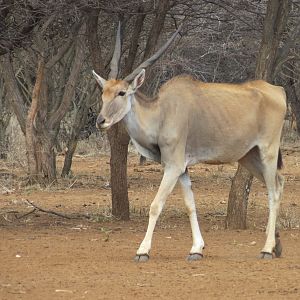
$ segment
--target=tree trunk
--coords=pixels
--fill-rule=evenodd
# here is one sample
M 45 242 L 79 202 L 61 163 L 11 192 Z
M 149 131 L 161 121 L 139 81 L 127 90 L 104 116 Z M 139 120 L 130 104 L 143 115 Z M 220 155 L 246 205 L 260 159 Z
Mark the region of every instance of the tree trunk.
M 39 58 L 35 84 L 33 89 L 31 105 L 29 109 L 26 121 L 26 133 L 25 137 L 28 166 L 29 183 L 40 183 L 49 184 L 56 180 L 56 167 L 54 147 L 54 138 L 51 137 L 51 133 L 46 130 L 45 125 L 41 122 L 40 117 L 41 115 L 45 114 L 45 107 L 41 107 L 41 97 L 46 97 L 45 89 L 47 89 L 44 81 L 45 73 L 45 63 L 42 54 Z
M 62 177 L 66 177 L 70 172 L 72 163 L 72 159 L 77 146 L 78 141 L 80 133 L 87 119 L 89 107 L 86 105 L 82 103 L 81 108 L 77 111 L 70 139 L 68 141 L 67 146 L 67 150 L 65 156 L 64 164 L 61 175 Z
M 6 134 L 6 130 L 9 124 L 11 117 L 11 113 L 8 109 L 8 105 L 5 101 L 4 95 L 2 99 L 2 95 L 0 95 L 0 105 L 1 109 L 0 114 L 0 159 L 5 159 L 7 158 L 8 144 L 8 139 Z M 1 90 L 0 92 L 1 94 Z
M 55 145 L 54 144 L 54 139 L 46 135 L 46 133 L 40 134 L 42 133 L 36 133 L 33 152 L 34 150 L 36 165 L 37 172 L 36 174 L 37 182 L 46 184 L 50 184 L 56 181 L 56 156 L 54 150 Z
M 6 134 L 6 130 L 9 124 L 11 117 L 11 112 L 10 112 L 8 103 L 7 98 L 7 93 L 4 84 L 4 79 L 1 77 L 0 78 L 0 159 L 6 159 L 7 157 L 8 145 L 8 140 Z M 0 73 L 0 77 L 1 76 L 1 72 Z
M 109 129 L 107 133 L 110 145 L 111 152 L 110 165 L 110 173 L 111 181 L 110 179 L 112 198 L 112 215 L 117 218 L 124 220 L 129 220 L 129 205 L 127 179 L 127 155 L 128 151 L 129 137 L 121 122 Z M 91 55 L 91 59 L 93 67 L 99 74 L 106 74 L 101 52 L 101 48 L 98 42 L 97 34 L 99 11 L 95 10 L 91 10 L 87 22 L 87 38 L 89 45 L 89 50 Z
M 78 138 L 77 138 L 73 136 L 72 135 L 67 144 L 67 152 L 66 150 L 65 156 L 64 163 L 61 175 L 61 177 L 65 177 L 70 174 L 72 163 L 72 159 L 76 149 L 78 141 Z
M 253 177 L 249 176 L 249 172 L 239 164 L 237 172 L 233 180 L 229 197 L 227 212 L 227 216 L 225 222 L 225 227 L 232 229 L 246 229 L 247 209 L 249 193 L 252 182 Z
M 5 72 L 2 72 L 4 80 L 4 84 L 7 91 L 7 94 L 9 99 L 9 103 L 12 109 L 16 116 L 19 123 L 21 129 L 25 136 L 26 126 L 26 118 L 27 112 L 26 107 L 23 100 L 22 94 L 19 89 L 17 81 L 15 77 L 10 55 L 7 54 L 2 57 L 1 62 L 1 66 Z
M 8 125 L 9 120 L 10 118 L 7 120 L 0 120 L 0 159 L 6 159 L 7 157 L 7 150 L 8 152 L 7 146 L 7 142 L 6 129 Z
M 134 29 L 131 38 L 131 42 L 127 59 L 125 65 L 124 72 L 120 73 L 125 76 L 131 73 L 132 71 L 136 57 L 139 45 L 139 40 L 141 31 L 142 31 L 144 20 L 147 14 L 143 14 L 143 10 L 144 5 L 140 4 L 138 11 L 139 15 L 136 18 L 135 24 L 134 25 Z
M 300 87 L 299 83 L 294 82 L 294 80 L 290 79 L 290 84 L 287 89 L 288 93 L 291 95 L 290 100 L 292 111 L 295 117 L 296 125 L 297 132 L 300 137 Z
M 145 60 L 151 56 L 155 49 L 156 48 L 158 39 L 163 28 L 166 16 L 167 13 L 170 7 L 170 1 L 168 0 L 162 0 L 158 2 L 158 6 L 156 15 L 152 25 L 151 30 L 149 36 L 147 40 L 146 47 L 144 53 L 143 60 Z
M 128 151 L 129 137 L 124 127 L 122 122 L 113 126 L 108 132 L 108 136 L 110 144 L 111 152 L 110 164 L 111 174 L 111 180 L 112 202 L 112 215 L 122 220 L 129 220 L 129 201 L 128 196 L 127 173 L 127 157 Z
M 285 0 L 269 0 L 267 6 L 267 11 L 265 19 L 261 46 L 257 60 L 255 76 L 258 79 L 263 79 L 267 81 L 272 82 L 279 44 L 283 33 L 286 26 L 291 3 Z M 247 204 L 253 177 L 245 168 L 239 165 L 238 169 L 233 179 L 228 201 L 228 205 L 226 221 L 226 228 L 233 229 L 241 228 L 242 229 L 246 228 Z

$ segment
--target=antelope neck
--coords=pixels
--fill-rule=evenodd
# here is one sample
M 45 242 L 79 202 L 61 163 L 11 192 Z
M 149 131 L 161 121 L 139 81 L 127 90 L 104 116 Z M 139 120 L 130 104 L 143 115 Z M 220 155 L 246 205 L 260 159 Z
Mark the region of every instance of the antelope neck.
M 159 107 L 156 103 L 156 100 L 152 101 L 144 95 L 140 93 L 133 94 L 130 99 L 131 103 L 131 109 L 124 118 L 125 125 L 130 136 L 133 140 L 146 146 L 146 144 L 157 144 L 158 135 L 159 129 Z

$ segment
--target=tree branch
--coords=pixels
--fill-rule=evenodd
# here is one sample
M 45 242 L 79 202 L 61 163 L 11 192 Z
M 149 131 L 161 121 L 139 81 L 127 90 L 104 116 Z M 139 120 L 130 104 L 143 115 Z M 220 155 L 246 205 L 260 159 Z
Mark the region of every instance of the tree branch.
M 68 110 L 75 93 L 75 88 L 80 72 L 84 59 L 84 51 L 83 46 L 84 42 L 84 38 L 82 30 L 77 39 L 76 44 L 76 52 L 73 65 L 71 70 L 70 75 L 65 88 L 62 101 L 60 105 L 56 111 L 51 115 L 48 124 L 50 128 L 56 128 Z
M 10 59 L 10 56 L 7 54 L 2 57 L 1 63 L 5 72 L 1 72 L 3 73 L 4 81 L 10 101 L 10 103 L 17 118 L 21 128 L 22 132 L 25 134 L 26 128 L 26 124 L 25 126 L 26 120 L 27 110 L 25 105 L 24 102 L 23 97 L 18 85 L 16 78 L 14 74 L 12 63 Z
M 294 28 L 289 37 L 285 42 L 283 48 L 281 48 L 278 52 L 275 63 L 275 66 L 274 77 L 278 74 L 283 64 L 288 60 L 288 56 L 291 48 L 293 48 L 297 41 L 297 37 L 299 37 L 300 35 L 300 22 L 298 22 L 298 23 Z
M 30 201 L 26 199 L 26 202 L 31 205 L 34 209 L 42 212 L 55 215 L 61 217 L 68 219 L 73 219 L 73 218 L 63 214 L 55 212 L 56 211 L 48 210 L 44 209 L 39 207 Z M 34 211 L 29 212 L 31 213 Z

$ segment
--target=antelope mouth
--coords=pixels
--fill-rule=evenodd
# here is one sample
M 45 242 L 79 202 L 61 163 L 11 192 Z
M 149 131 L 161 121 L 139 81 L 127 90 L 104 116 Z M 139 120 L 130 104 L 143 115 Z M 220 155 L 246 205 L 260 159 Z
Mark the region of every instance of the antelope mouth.
M 111 122 L 106 122 L 100 125 L 96 124 L 96 126 L 99 130 L 104 131 L 108 130 L 113 124 L 113 120 L 109 121 Z

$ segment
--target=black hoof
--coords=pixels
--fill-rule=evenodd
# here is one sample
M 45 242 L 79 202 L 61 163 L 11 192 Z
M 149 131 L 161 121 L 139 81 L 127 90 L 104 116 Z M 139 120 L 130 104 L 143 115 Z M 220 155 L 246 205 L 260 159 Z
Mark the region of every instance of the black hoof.
M 273 259 L 273 254 L 271 253 L 265 252 L 261 252 L 259 258 L 262 259 L 270 260 Z
M 189 254 L 186 260 L 189 261 L 195 261 L 203 259 L 203 254 L 199 253 L 191 253 L 193 254 Z
M 134 259 L 135 262 L 147 262 L 149 259 L 150 258 L 148 254 L 137 254 Z
M 282 245 L 279 237 L 279 233 L 276 233 L 275 240 L 276 238 L 276 243 L 274 248 L 273 250 L 274 255 L 275 253 L 275 257 L 279 258 L 281 256 L 282 252 Z

